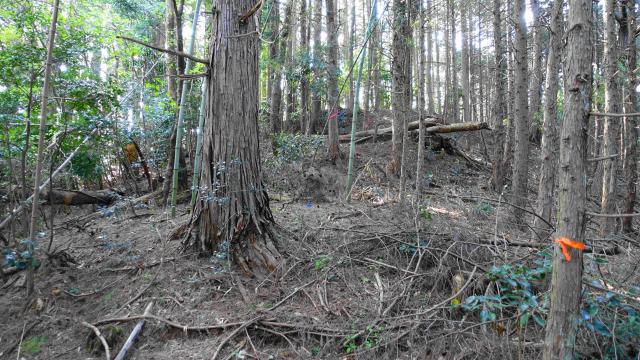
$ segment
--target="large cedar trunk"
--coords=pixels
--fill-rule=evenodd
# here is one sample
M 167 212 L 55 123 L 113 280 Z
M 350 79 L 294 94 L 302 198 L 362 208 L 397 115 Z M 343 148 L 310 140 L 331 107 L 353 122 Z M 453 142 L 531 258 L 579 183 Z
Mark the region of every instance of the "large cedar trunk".
M 212 40 L 210 45 L 211 63 L 211 74 L 208 79 L 207 107 L 198 199 L 195 205 L 191 241 L 188 245 L 196 247 L 201 254 L 210 254 L 214 251 L 228 247 L 230 259 L 246 274 L 264 275 L 276 270 L 282 258 L 276 248 L 273 230 L 274 221 L 269 206 L 269 199 L 262 180 L 258 131 L 258 73 L 259 39 L 253 19 L 243 22 L 238 15 L 246 13 L 254 4 L 254 0 L 219 0 L 214 3 Z

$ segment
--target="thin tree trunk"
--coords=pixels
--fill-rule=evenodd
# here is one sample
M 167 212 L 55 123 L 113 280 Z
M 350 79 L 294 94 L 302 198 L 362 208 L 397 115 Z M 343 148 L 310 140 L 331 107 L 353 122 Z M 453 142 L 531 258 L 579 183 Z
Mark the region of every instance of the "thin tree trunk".
M 253 0 L 221 0 L 216 3 L 216 10 L 213 15 L 214 32 L 211 37 L 210 52 L 212 59 L 211 74 L 208 78 L 208 101 L 200 182 L 204 190 L 199 192 L 194 213 L 193 226 L 189 245 L 210 256 L 214 251 L 228 251 L 228 256 L 247 275 L 266 275 L 278 269 L 281 262 L 281 256 L 276 248 L 273 230 L 274 221 L 269 206 L 269 200 L 262 178 L 260 158 L 258 118 L 259 102 L 259 57 L 260 41 L 254 20 L 238 21 L 238 15 L 255 5 Z
M 26 160 L 30 147 L 31 125 L 30 119 L 32 114 L 34 98 L 33 93 L 33 89 L 36 79 L 36 74 L 32 73 L 29 85 L 29 93 L 25 123 L 25 144 L 21 154 L 20 162 L 21 166 L 20 172 L 22 197 L 20 200 L 23 201 L 28 197 L 27 189 L 26 170 Z M 24 226 L 23 230 L 25 235 L 29 233 L 29 214 L 24 211 Z
M 435 72 L 435 84 L 436 82 L 435 90 L 435 94 L 436 98 L 435 102 L 434 113 L 444 114 L 443 113 L 442 88 L 441 70 L 440 45 L 437 34 L 441 32 L 437 31 L 436 34 L 435 48 L 435 52 L 436 64 L 434 68 L 432 65 L 432 71 Z M 434 6 L 431 8 L 435 8 L 435 4 Z M 446 88 L 446 82 L 445 85 Z
M 426 63 L 422 65 L 424 67 L 423 72 L 426 71 L 426 76 L 425 80 L 427 88 L 427 99 L 426 103 L 427 107 L 427 114 L 431 115 L 435 113 L 434 95 L 433 62 L 433 9 L 431 4 L 431 0 L 427 0 L 425 8 L 422 9 L 421 14 L 421 29 L 424 31 L 423 27 L 426 26 L 426 60 L 425 58 Z M 424 56 L 424 48 L 421 49 L 421 62 Z M 427 23 L 425 13 L 426 11 L 429 15 L 429 20 Z M 419 45 L 424 46 L 424 42 L 422 39 Z
M 525 0 L 519 0 L 514 3 L 514 8 L 513 19 L 515 19 L 514 66 L 514 79 L 515 95 L 514 104 L 515 140 L 513 175 L 512 183 L 513 201 L 515 205 L 520 206 L 514 209 L 514 215 L 517 221 L 522 222 L 524 219 L 524 213 L 520 208 L 526 207 L 527 203 L 528 188 L 529 146 L 528 137 L 529 123 L 528 116 L 527 81 L 527 31 L 524 16 L 526 8 Z
M 32 204 L 32 209 L 29 228 L 29 234 L 30 244 L 26 246 L 31 258 L 28 264 L 27 283 L 27 291 L 30 297 L 34 291 L 34 268 L 32 258 L 34 260 L 36 223 L 39 203 L 40 185 L 42 180 L 42 176 L 44 157 L 44 145 L 46 130 L 46 122 L 48 106 L 49 86 L 52 64 L 53 66 L 53 52 L 56 34 L 59 5 L 59 0 L 54 0 L 51 23 L 47 47 L 47 53 L 44 76 L 44 81 L 42 90 L 39 129 L 39 135 L 33 195 Z
M 542 17 L 540 13 L 540 5 L 539 0 L 530 0 L 530 5 L 534 20 L 533 25 L 532 65 L 531 74 L 529 81 L 529 117 L 531 124 L 529 131 L 529 138 L 533 140 L 539 140 L 541 118 L 540 113 L 543 77 L 542 67 L 543 62 L 542 45 L 544 29 L 542 25 Z M 550 43 L 550 47 L 555 45 Z
M 587 128 L 591 108 L 592 74 L 592 44 L 591 39 L 593 2 L 589 0 L 569 0 L 569 7 L 567 29 L 572 29 L 567 32 L 565 48 L 567 52 L 563 74 L 565 74 L 564 91 L 565 97 L 560 146 L 560 156 L 558 198 L 558 216 L 556 230 L 557 236 L 584 243 L 586 199 L 586 184 Z M 554 251 L 549 314 L 546 323 L 546 333 L 543 354 L 543 360 L 569 359 L 574 357 L 574 350 L 581 298 L 583 264 L 581 251 L 569 248 L 570 260 L 564 258 L 562 248 L 556 245 Z
M 296 97 L 298 82 L 292 71 L 287 71 L 286 81 L 286 110 L 284 124 L 288 132 L 293 132 L 297 126 L 294 122 L 297 108 Z M 286 53 L 285 69 L 292 69 L 294 66 L 294 59 L 296 52 L 296 34 L 291 20 L 287 20 L 288 24 L 286 31 L 288 35 L 288 39 L 285 53 Z M 292 14 L 296 13 L 295 12 L 297 1 L 292 1 L 290 4 Z
M 555 175 L 557 171 L 558 136 L 557 123 L 557 95 L 559 87 L 558 83 L 562 46 L 561 40 L 564 34 L 563 27 L 563 17 L 562 10 L 563 0 L 555 0 L 551 10 L 549 50 L 546 69 L 546 85 L 544 96 L 543 131 L 542 135 L 541 164 L 536 213 L 543 219 L 551 224 L 555 187 Z M 538 231 L 546 225 L 540 218 L 534 217 L 533 230 Z
M 452 103 L 451 116 L 454 122 L 459 122 L 459 93 L 457 77 L 457 67 L 455 37 L 456 39 L 456 31 L 455 0 L 449 0 L 450 10 L 449 20 L 450 20 L 450 34 L 451 68 L 451 92 L 450 94 Z
M 619 79 L 618 60 L 617 26 L 616 19 L 616 0 L 604 0 L 604 23 L 605 29 L 604 33 L 605 99 L 605 113 L 621 113 L 621 88 Z M 615 212 L 618 161 L 615 157 L 603 161 L 602 187 L 601 198 L 601 211 L 605 214 Z M 611 118 L 605 118 L 603 133 L 604 140 L 603 149 L 603 156 L 619 154 L 620 148 L 619 144 L 620 132 L 619 119 Z M 604 237 L 614 233 L 616 226 L 616 218 L 602 217 L 600 227 L 600 235 Z
M 406 24 L 400 26 L 403 31 L 403 46 L 405 51 L 403 55 L 404 59 L 404 65 L 403 70 L 405 74 L 405 84 L 401 86 L 404 105 L 401 110 L 402 112 L 402 144 L 400 164 L 400 184 L 399 199 L 401 204 L 404 202 L 406 185 L 407 170 L 406 163 L 408 143 L 408 118 L 412 108 L 413 97 L 412 84 L 412 49 L 411 45 L 413 40 L 411 27 L 414 9 L 412 0 L 406 0 L 404 4 L 406 8 Z
M 624 213 L 635 213 L 636 193 L 636 185 L 638 178 L 637 168 L 638 154 L 637 142 L 640 134 L 638 130 L 639 123 L 637 117 L 626 117 L 627 131 L 627 143 L 625 163 L 626 196 L 624 206 Z M 636 40 L 634 36 L 628 36 L 629 34 L 634 32 L 636 28 L 636 19 L 635 2 L 632 0 L 627 0 L 623 5 L 626 11 L 627 26 L 627 52 L 626 57 L 628 77 L 627 90 L 627 95 L 625 105 L 625 113 L 634 113 L 638 111 L 636 89 L 638 82 L 635 75 L 637 67 L 637 57 Z M 633 232 L 632 217 L 624 217 L 622 220 L 622 226 L 623 232 L 628 233 Z
M 427 60 L 425 54 L 425 19 L 426 21 L 425 10 L 422 1 L 419 1 L 418 5 L 419 17 L 418 29 L 419 33 L 418 40 L 418 56 L 419 61 L 418 72 L 418 89 L 417 104 L 419 127 L 418 145 L 417 158 L 415 191 L 416 195 L 420 194 L 422 182 L 424 178 L 423 174 L 424 158 L 425 132 L 424 130 L 423 117 L 425 109 L 425 72 Z M 428 108 L 427 113 L 430 114 L 431 101 L 428 101 Z
M 334 162 L 341 157 L 338 140 L 338 117 L 337 110 L 339 105 L 338 92 L 338 65 L 337 32 L 336 19 L 335 0 L 326 0 L 326 11 L 328 39 L 328 106 L 329 110 L 328 119 L 328 156 L 330 160 Z
M 444 48 L 445 70 L 445 83 L 443 103 L 443 112 L 445 119 L 452 118 L 452 92 L 451 78 L 452 68 L 450 55 L 451 51 L 450 37 L 450 23 L 448 20 L 450 1 L 448 0 L 445 3 L 445 12 L 443 24 L 444 28 Z M 453 118 L 451 122 L 457 122 Z
M 283 31 L 279 32 L 279 24 L 280 20 L 279 9 L 279 4 L 275 6 L 273 10 L 274 18 L 274 22 L 273 26 L 276 33 L 281 33 L 275 40 L 272 48 L 274 52 L 276 61 L 273 67 L 274 79 L 271 102 L 271 110 L 270 117 L 271 131 L 272 151 L 274 155 L 277 154 L 277 145 L 276 138 L 282 130 L 282 119 L 281 115 L 282 99 L 282 89 L 281 85 L 282 79 L 282 74 L 284 70 L 285 56 L 285 50 L 287 46 L 288 38 L 288 32 L 291 26 L 291 22 L 292 8 L 291 4 L 293 0 L 291 0 L 286 4 L 285 17 L 283 27 Z
M 374 55 L 375 47 L 372 35 L 367 45 L 368 46 L 367 69 L 367 84 L 365 90 L 365 95 L 363 111 L 364 114 L 362 124 L 363 122 L 362 130 L 366 130 L 370 124 L 370 115 L 372 88 L 372 71 Z M 377 0 L 370 0 L 368 3 L 369 11 L 370 13 L 373 5 L 372 2 Z M 364 9 L 364 3 L 363 6 Z
M 394 114 L 392 122 L 393 129 L 392 140 L 392 152 L 391 161 L 388 167 L 389 173 L 398 175 L 401 169 L 401 162 L 406 119 L 407 103 L 407 95 L 409 84 L 409 79 L 407 75 L 410 67 L 410 50 L 408 44 L 410 40 L 411 32 L 408 21 L 408 14 L 409 10 L 406 2 L 401 0 L 393 0 L 393 27 L 392 50 L 392 66 L 391 70 L 393 91 L 391 95 L 392 103 L 392 109 Z
M 470 96 L 471 96 L 470 83 L 470 72 L 469 49 L 468 39 L 469 37 L 469 32 L 467 14 L 467 4 L 460 4 L 460 11 L 461 35 L 462 46 L 461 57 L 461 73 L 462 81 L 461 79 L 463 102 L 463 115 L 462 122 L 472 122 Z
M 348 38 L 347 36 L 348 42 L 346 48 L 346 56 L 347 70 L 353 67 L 354 63 L 354 56 L 353 56 L 355 40 L 355 23 L 356 19 L 355 8 L 355 1 L 351 0 L 350 14 L 347 13 L 348 6 L 350 1 L 346 0 L 345 5 L 345 19 L 350 18 L 350 21 L 345 21 L 345 34 L 348 34 Z M 355 93 L 353 77 L 353 71 L 348 80 L 349 86 L 349 97 L 347 103 L 347 107 L 351 112 L 354 109 Z M 349 27 L 346 27 L 348 23 Z
M 189 83 L 183 80 L 181 91 L 176 135 L 174 158 L 174 164 L 181 164 L 181 159 L 184 155 L 181 153 L 182 145 L 182 140 L 184 129 L 184 119 L 185 109 L 187 106 L 187 92 Z M 172 174 L 171 195 L 171 217 L 174 218 L 176 214 L 176 202 L 180 175 L 179 168 L 174 166 Z M 192 55 L 194 49 L 198 18 L 201 4 L 201 0 L 197 0 L 193 19 L 191 35 L 188 51 L 188 55 Z M 185 63 L 185 74 L 188 74 L 191 68 L 191 60 L 187 59 Z M 181 183 L 185 183 L 187 179 L 183 170 L 183 178 Z
M 494 191 L 499 193 L 503 192 L 505 171 L 505 131 L 504 120 L 506 116 L 506 108 L 504 92 L 504 79 L 506 72 L 506 63 L 501 36 L 502 35 L 501 18 L 501 0 L 493 0 L 493 14 L 494 60 L 495 64 L 494 75 L 495 80 L 494 87 L 495 94 L 492 111 L 492 126 L 494 130 L 493 141 L 493 152 L 492 169 L 491 186 Z
M 321 113 L 322 103 L 321 96 L 323 83 L 322 78 L 321 66 L 324 61 L 323 59 L 321 47 L 322 19 L 322 5 L 324 0 L 314 0 L 314 29 L 313 42 L 314 42 L 312 55 L 313 61 L 312 103 L 312 111 L 308 126 L 307 134 L 313 134 L 317 133 L 319 124 L 321 124 Z
M 300 102 L 301 106 L 300 121 L 300 132 L 304 133 L 308 126 L 309 108 L 309 86 L 308 75 L 310 71 L 306 61 L 302 61 L 302 71 L 300 79 Z M 300 51 L 305 54 L 308 52 L 308 41 L 307 6 L 307 0 L 301 0 L 300 15 Z
M 374 45 L 374 50 L 370 53 L 372 57 L 373 69 L 373 83 L 374 105 L 374 111 L 377 117 L 379 113 L 382 104 L 381 93 L 381 74 L 380 69 L 381 63 L 380 59 L 381 57 L 380 53 L 378 49 L 382 47 L 381 42 L 381 29 L 380 29 L 383 24 L 379 22 L 379 26 L 375 27 L 372 36 L 372 41 Z

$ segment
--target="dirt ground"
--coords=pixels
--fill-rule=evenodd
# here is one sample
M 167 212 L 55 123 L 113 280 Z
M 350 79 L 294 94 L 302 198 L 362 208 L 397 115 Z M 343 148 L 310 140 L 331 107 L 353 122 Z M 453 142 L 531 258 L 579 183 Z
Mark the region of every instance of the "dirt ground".
M 513 225 L 512 210 L 503 197 L 487 190 L 489 168 L 454 155 L 428 151 L 422 193 L 415 196 L 415 150 L 411 150 L 406 162 L 411 165 L 406 202 L 398 202 L 398 180 L 385 172 L 390 142 L 360 144 L 356 165 L 356 183 L 349 202 L 345 201 L 344 184 L 345 164 L 333 165 L 323 160 L 324 153 L 306 154 L 304 160 L 281 164 L 263 150 L 265 176 L 286 262 L 276 274 L 266 279 L 247 279 L 230 266 L 222 252 L 206 258 L 196 256 L 169 235 L 190 218 L 188 208 L 183 204 L 175 220 L 153 202 L 128 207 L 125 201 L 96 215 L 92 206 L 59 209 L 52 248 L 68 257 L 44 258 L 36 276 L 36 297 L 32 302 L 25 302 L 25 272 L 3 278 L 0 283 L 0 360 L 19 357 L 27 359 L 105 359 L 103 348 L 85 323 L 97 325 L 108 341 L 113 358 L 149 304 L 153 303 L 143 332 L 128 359 L 242 359 L 490 359 L 532 359 L 540 357 L 544 329 L 533 321 L 519 329 L 515 313 L 501 312 L 496 321 L 480 322 L 478 311 L 463 311 L 451 305 L 469 296 L 486 294 L 489 282 L 487 271 L 494 265 L 533 261 L 540 248 L 508 245 L 512 242 L 531 241 L 531 232 Z M 623 249 L 614 268 L 604 265 L 599 269 L 614 277 L 638 263 L 637 254 Z M 579 335 L 579 350 L 587 358 L 592 351 L 590 334 Z M 537 170 L 531 169 L 530 188 L 535 195 Z M 475 147 L 471 155 L 482 161 L 481 147 Z M 44 248 L 51 230 L 46 230 L 39 249 Z M 630 281 L 638 283 L 636 271 Z M 537 290 L 548 291 L 542 283 Z

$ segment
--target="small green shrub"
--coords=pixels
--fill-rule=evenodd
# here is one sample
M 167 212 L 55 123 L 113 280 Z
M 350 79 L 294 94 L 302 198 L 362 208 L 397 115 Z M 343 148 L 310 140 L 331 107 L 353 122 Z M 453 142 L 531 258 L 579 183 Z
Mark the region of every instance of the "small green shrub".
M 42 350 L 42 346 L 48 342 L 48 337 L 44 336 L 33 336 L 23 341 L 21 348 L 21 353 L 27 355 L 34 355 L 39 354 Z

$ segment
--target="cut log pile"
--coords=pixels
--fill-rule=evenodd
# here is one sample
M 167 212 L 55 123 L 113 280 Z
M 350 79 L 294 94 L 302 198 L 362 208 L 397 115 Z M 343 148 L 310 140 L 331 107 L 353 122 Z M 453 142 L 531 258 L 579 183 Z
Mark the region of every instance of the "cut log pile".
M 484 122 L 479 123 L 475 122 L 444 124 L 439 119 L 433 118 L 427 118 L 422 121 L 427 134 L 438 134 L 458 132 L 475 131 L 485 129 L 490 129 L 489 125 Z M 374 138 L 381 139 L 390 138 L 393 131 L 392 126 L 387 128 L 377 129 L 372 129 L 356 132 L 356 142 L 362 142 Z M 417 131 L 419 128 L 419 121 L 413 121 L 408 124 L 408 131 Z M 339 142 L 349 142 L 351 139 L 351 134 L 346 134 L 339 137 Z

